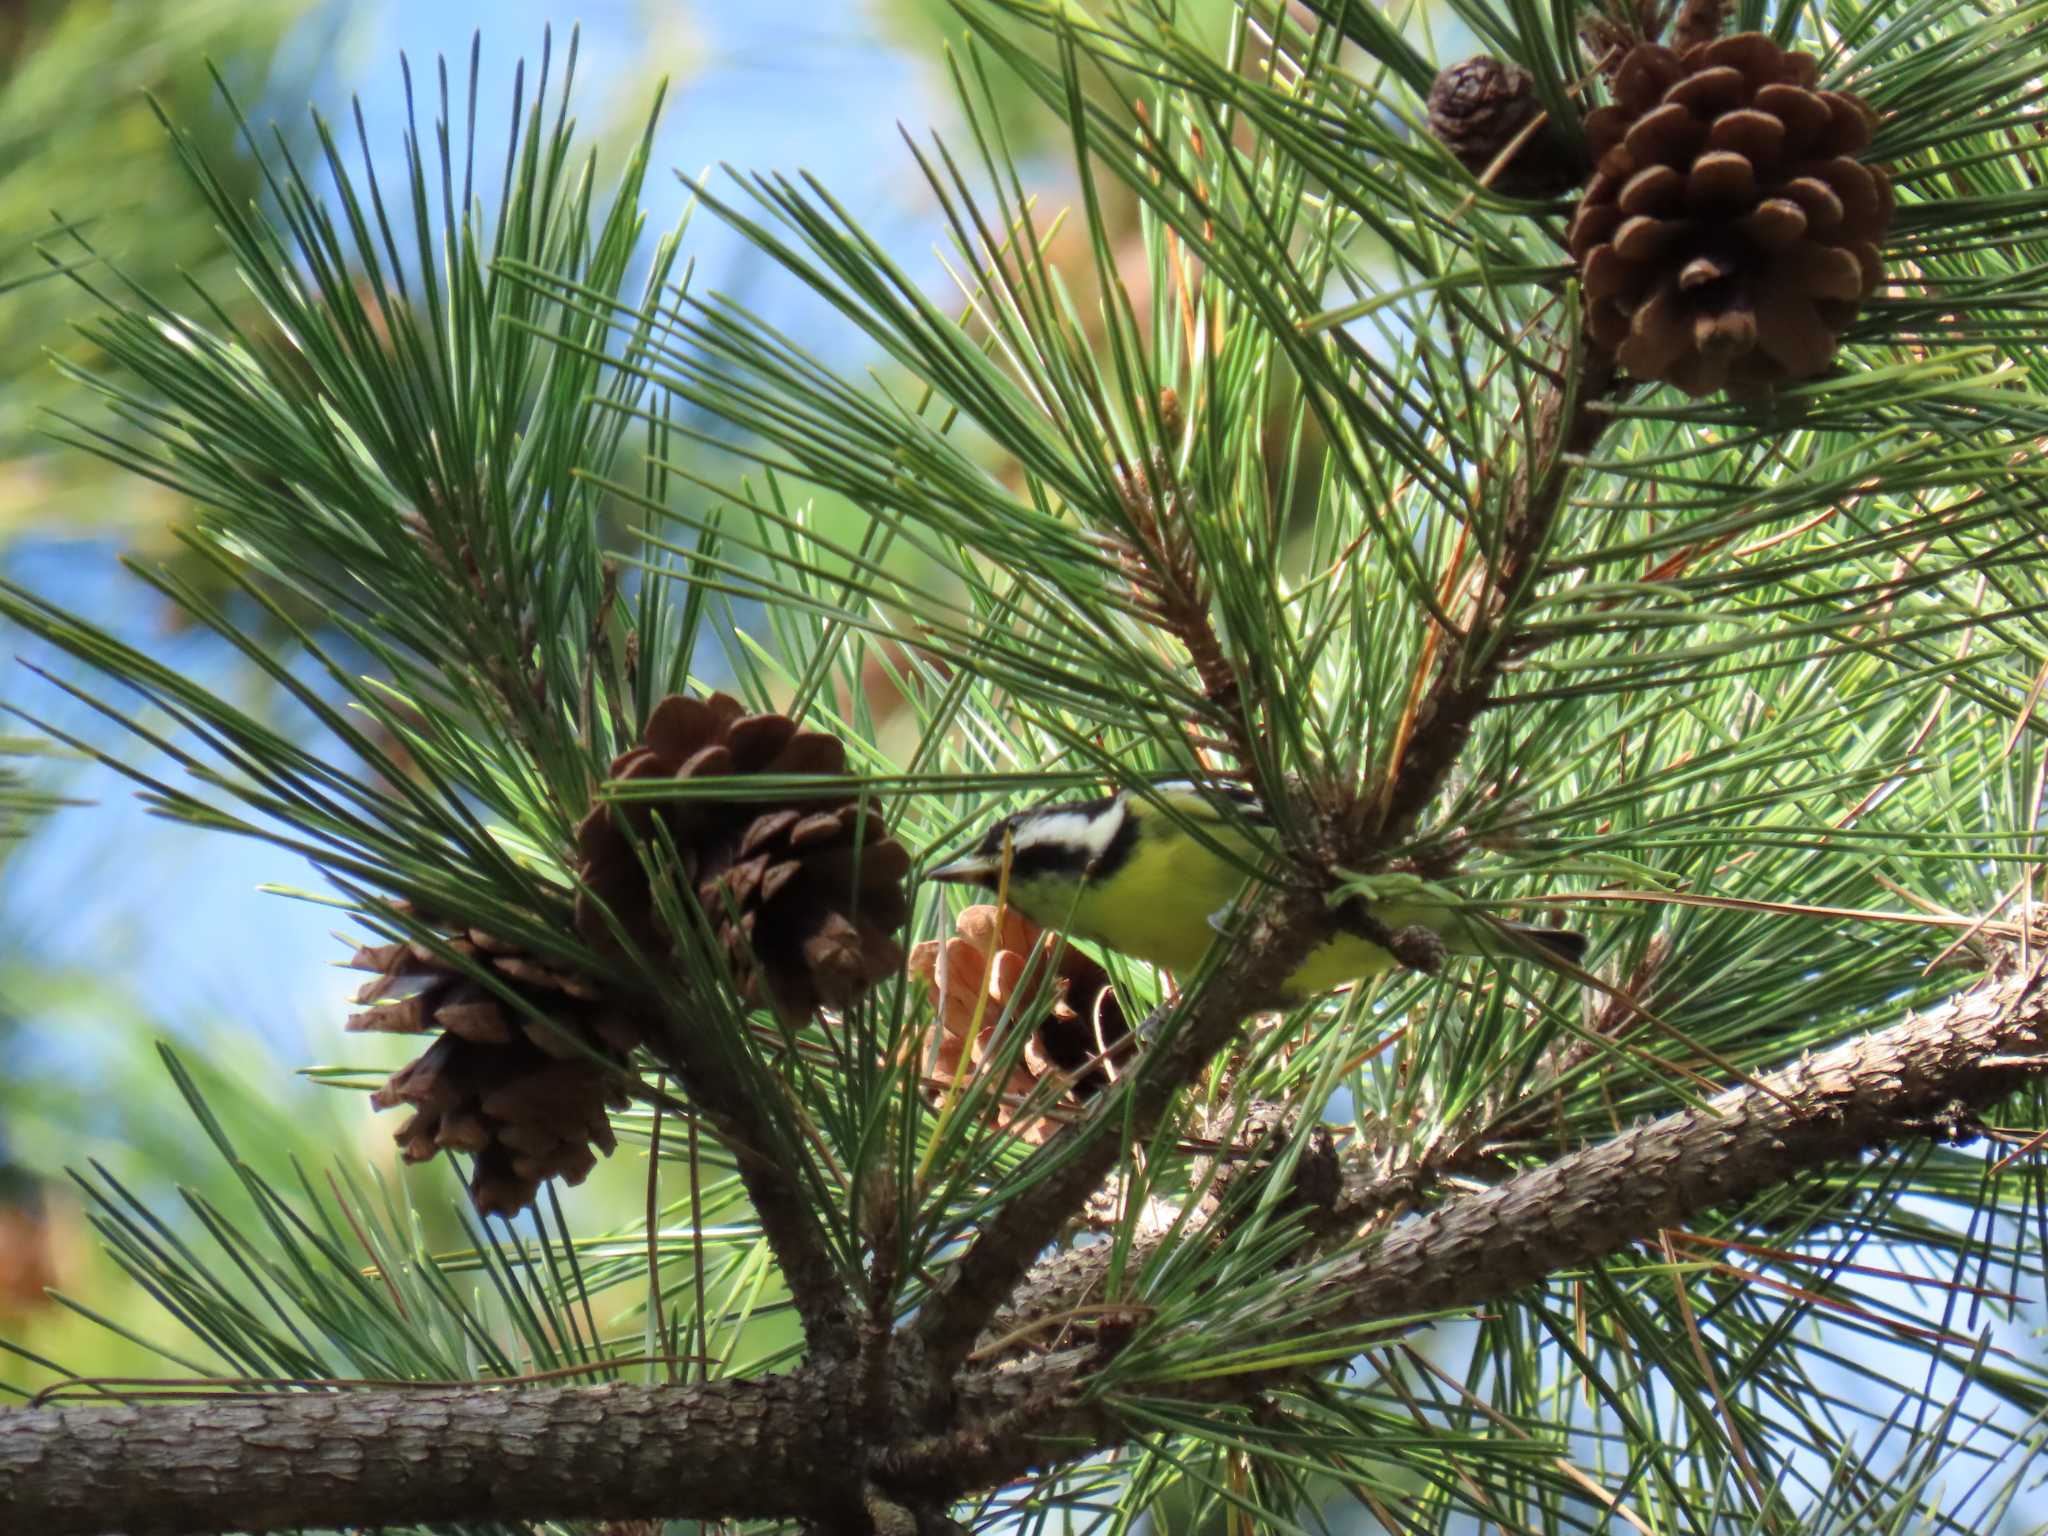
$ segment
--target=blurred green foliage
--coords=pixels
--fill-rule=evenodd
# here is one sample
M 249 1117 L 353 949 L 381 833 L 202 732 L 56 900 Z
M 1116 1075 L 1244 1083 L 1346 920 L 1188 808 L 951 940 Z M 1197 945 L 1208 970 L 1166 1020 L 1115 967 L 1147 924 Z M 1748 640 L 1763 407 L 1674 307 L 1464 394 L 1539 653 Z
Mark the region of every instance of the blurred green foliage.
M 65 263 L 90 261 L 93 250 L 117 258 L 125 274 L 154 291 L 172 293 L 188 275 L 215 288 L 228 271 L 213 224 L 152 110 L 151 97 L 200 141 L 242 198 L 257 195 L 258 168 L 235 144 L 236 126 L 199 61 L 209 59 L 244 101 L 304 100 L 304 74 L 318 50 L 284 47 L 313 11 L 307 0 L 186 0 L 174 5 L 117 0 L 16 0 L 0 7 L 0 227 L 10 232 L 0 250 L 0 284 L 47 271 L 45 255 Z M 86 366 L 100 360 L 74 326 L 97 307 L 85 290 L 61 280 L 29 282 L 0 294 L 0 539 L 26 531 L 114 527 L 135 538 L 164 520 L 176 503 L 168 493 L 75 452 L 57 450 L 40 436 L 49 412 L 71 393 L 49 361 L 52 353 Z

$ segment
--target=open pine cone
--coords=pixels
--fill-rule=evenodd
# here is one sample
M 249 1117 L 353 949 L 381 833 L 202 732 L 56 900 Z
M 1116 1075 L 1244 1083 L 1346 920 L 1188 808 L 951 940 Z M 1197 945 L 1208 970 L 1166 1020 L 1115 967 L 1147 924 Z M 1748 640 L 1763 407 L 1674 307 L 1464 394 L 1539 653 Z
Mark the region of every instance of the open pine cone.
M 941 1084 L 966 1083 L 1005 1051 L 1005 1013 L 1013 999 L 1038 993 L 1047 964 L 1056 964 L 1050 992 L 991 1112 L 998 1127 L 1016 1122 L 1018 1106 L 1049 1075 L 1064 1084 L 1066 1102 L 1085 1101 L 1111 1081 L 1104 1055 L 1131 1032 L 1107 973 L 1094 960 L 1010 910 L 984 903 L 963 910 L 952 938 L 915 945 L 908 968 L 927 983 L 938 1019 L 928 1053 L 928 1074 Z M 1017 1132 L 1022 1140 L 1040 1144 L 1055 1126 L 1035 1111 Z
M 365 1008 L 348 1019 L 348 1029 L 400 1033 L 442 1032 L 424 1054 L 395 1073 L 372 1099 L 378 1109 L 410 1104 L 414 1111 L 394 1134 L 408 1162 L 425 1161 L 444 1149 L 474 1154 L 471 1199 L 480 1213 L 510 1216 L 532 1203 L 542 1182 L 555 1176 L 577 1185 L 615 1144 L 607 1110 L 626 1107 L 624 1062 L 640 1037 L 628 1016 L 611 1008 L 589 982 L 554 971 L 488 934 L 437 923 L 454 953 L 489 968 L 554 1027 L 542 1024 L 426 944 L 397 943 L 361 948 L 349 964 L 377 974 L 356 995 Z
M 577 828 L 582 888 L 575 913 L 579 931 L 598 945 L 615 945 L 621 933 L 652 954 L 670 951 L 641 851 L 670 848 L 746 999 L 770 1004 L 792 1022 L 808 1018 L 820 1005 L 845 1008 L 903 965 L 903 951 L 893 936 L 909 916 L 904 884 L 911 856 L 850 793 L 805 796 L 766 787 L 756 796 L 596 805 Z M 720 692 L 703 701 L 672 694 L 654 707 L 640 745 L 611 764 L 612 778 L 686 780 L 767 775 L 837 775 L 846 767 L 844 744 L 777 713 L 749 714 L 738 701 Z
M 1870 144 L 1875 115 L 1855 96 L 1816 88 L 1817 67 L 1810 55 L 1785 51 L 1763 33 L 1747 33 L 1696 44 L 1679 53 L 1647 41 L 1632 48 L 1610 74 L 1614 103 L 1589 113 L 1584 126 L 1597 165 L 1566 238 L 1581 275 L 1589 337 L 1636 379 L 1666 381 L 1697 397 L 1723 390 L 1743 395 L 1822 373 L 1834 362 L 1840 335 L 1884 278 L 1878 246 L 1895 210 L 1888 173 L 1854 158 Z

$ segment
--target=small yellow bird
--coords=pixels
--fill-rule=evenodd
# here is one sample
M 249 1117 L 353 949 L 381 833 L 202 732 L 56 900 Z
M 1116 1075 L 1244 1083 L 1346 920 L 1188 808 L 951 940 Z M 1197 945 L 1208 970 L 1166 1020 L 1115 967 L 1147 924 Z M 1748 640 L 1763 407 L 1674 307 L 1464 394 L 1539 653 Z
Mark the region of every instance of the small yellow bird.
M 1264 812 L 1248 794 L 1172 784 L 1157 786 L 1149 797 L 1127 790 L 1108 798 L 1030 808 L 995 823 L 972 851 L 928 872 L 929 879 L 998 890 L 1008 847 L 1008 901 L 1035 923 L 1190 976 L 1219 937 L 1218 928 L 1261 856 L 1220 802 L 1235 802 L 1239 821 L 1262 821 Z M 1423 899 L 1374 902 L 1370 915 L 1389 932 L 1419 925 L 1438 936 L 1450 954 L 1512 955 L 1532 945 L 1576 963 L 1589 942 L 1584 934 L 1545 927 L 1487 921 Z M 1385 948 L 1356 933 L 1340 931 L 1313 951 L 1286 984 L 1289 999 L 1308 998 L 1346 982 L 1376 977 L 1398 964 Z M 1242 849 L 1238 860 L 1221 850 Z

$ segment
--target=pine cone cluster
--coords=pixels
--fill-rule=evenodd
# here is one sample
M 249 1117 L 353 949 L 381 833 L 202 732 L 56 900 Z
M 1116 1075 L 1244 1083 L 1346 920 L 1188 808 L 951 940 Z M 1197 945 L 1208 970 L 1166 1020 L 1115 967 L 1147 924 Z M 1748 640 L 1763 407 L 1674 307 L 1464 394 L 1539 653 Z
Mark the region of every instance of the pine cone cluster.
M 407 1105 L 414 1110 L 394 1134 L 407 1160 L 419 1163 L 446 1149 L 474 1155 L 470 1194 L 479 1213 L 511 1216 L 534 1201 L 541 1183 L 556 1176 L 577 1185 L 615 1145 L 608 1111 L 626 1107 L 625 1063 L 640 1036 L 628 1016 L 612 1008 L 590 982 L 551 969 L 487 933 L 430 922 L 445 935 L 446 953 L 422 942 L 361 947 L 349 964 L 377 974 L 356 995 L 365 1008 L 348 1019 L 348 1029 L 411 1034 L 441 1031 L 425 1053 L 395 1073 L 372 1099 L 378 1109 Z M 489 970 L 532 1011 L 505 999 L 460 962 Z
M 377 1108 L 412 1107 L 395 1136 L 410 1162 L 447 1150 L 474 1155 L 470 1194 L 479 1212 L 510 1216 L 530 1204 L 550 1177 L 578 1184 L 615 1144 L 608 1114 L 627 1105 L 631 1055 L 648 1041 L 636 1013 L 590 979 L 566 973 L 475 927 L 400 908 L 443 940 L 362 947 L 350 964 L 376 974 L 359 992 L 349 1029 L 439 1036 L 421 1056 L 391 1076 L 373 1098 Z M 908 854 L 849 793 L 806 798 L 765 786 L 754 795 L 596 806 L 579 825 L 576 926 L 607 950 L 627 939 L 652 958 L 677 952 L 645 870 L 675 867 L 699 906 L 744 994 L 802 1020 L 821 1004 L 844 1007 L 903 964 L 893 933 L 906 919 Z M 672 695 L 651 712 L 642 744 L 612 763 L 613 778 L 689 780 L 756 775 L 833 775 L 846 766 L 843 744 L 776 714 L 752 714 L 723 694 L 701 701 Z
M 927 1048 L 927 1075 L 940 1085 L 967 1084 L 1004 1052 L 1016 1018 L 1005 1019 L 1014 999 L 1034 997 L 1046 984 L 1047 966 L 1052 966 L 1049 993 L 1029 1023 L 1030 1031 L 990 1113 L 998 1127 L 1018 1123 L 1018 1107 L 1049 1076 L 1064 1087 L 1059 1102 L 1084 1102 L 1112 1080 L 1107 1056 L 1131 1032 L 1107 973 L 1096 961 L 1012 911 L 981 903 L 963 910 L 951 938 L 917 944 L 910 955 L 909 970 L 923 979 L 932 997 L 937 1021 Z M 1038 1145 L 1056 1126 L 1036 1109 L 1019 1124 L 1019 1139 Z
M 1584 126 L 1597 165 L 1566 238 L 1583 284 L 1588 335 L 1635 379 L 1667 381 L 1691 395 L 1748 394 L 1819 374 L 1834 362 L 1840 335 L 1884 278 L 1878 246 L 1895 210 L 1888 173 L 1855 158 L 1870 144 L 1875 114 L 1853 95 L 1818 88 L 1815 60 L 1748 32 L 1673 50 L 1648 41 L 1635 45 L 1609 73 L 1613 103 L 1589 113 Z
M 593 808 L 577 829 L 581 889 L 575 916 L 580 933 L 603 948 L 626 938 L 648 954 L 672 951 L 643 851 L 660 867 L 669 857 L 708 923 L 744 999 L 774 1007 L 791 1022 L 807 1019 L 819 1006 L 849 1007 L 877 982 L 901 969 L 904 953 L 893 936 L 907 919 L 909 853 L 851 793 L 806 796 L 765 786 L 757 794 L 603 804 Z M 645 725 L 642 744 L 612 762 L 613 780 L 705 781 L 763 775 L 838 775 L 846 768 L 845 747 L 835 736 L 803 729 L 780 713 L 752 713 L 722 692 L 702 701 L 672 694 L 657 705 Z

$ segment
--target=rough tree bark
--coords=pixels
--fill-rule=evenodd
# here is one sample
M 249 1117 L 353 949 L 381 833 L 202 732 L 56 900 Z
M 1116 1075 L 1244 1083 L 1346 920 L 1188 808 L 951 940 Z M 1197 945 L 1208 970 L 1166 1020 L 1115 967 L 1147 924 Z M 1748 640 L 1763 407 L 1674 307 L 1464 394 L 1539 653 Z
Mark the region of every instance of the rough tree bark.
M 852 1366 L 828 1361 L 776 1377 L 688 1387 L 308 1393 L 113 1407 L 78 1406 L 0 1413 L 0 1504 L 8 1529 L 57 1536 L 251 1530 L 490 1518 L 783 1516 L 832 1522 L 847 1479 L 845 1425 L 863 1398 Z M 1393 1227 L 1357 1253 L 1330 1262 L 1317 1288 L 1324 1305 L 1297 1313 L 1291 1326 L 1316 1330 L 1486 1303 L 1639 1242 L 1693 1215 L 1874 1147 L 1968 1134 L 1976 1116 L 2048 1068 L 2048 999 L 2041 962 L 2009 960 L 1951 1002 L 1722 1094 L 1704 1109 L 1670 1115 Z M 1117 1441 L 1123 1433 L 1109 1412 L 1078 1397 L 1101 1352 L 1075 1347 L 962 1374 L 947 1424 L 868 1425 L 868 1442 L 889 1493 L 926 1508 Z M 1046 1315 L 1071 1305 L 1086 1278 L 1043 1265 L 1021 1293 Z M 1206 1398 L 1249 1397 L 1275 1385 L 1268 1376 L 1204 1381 Z

